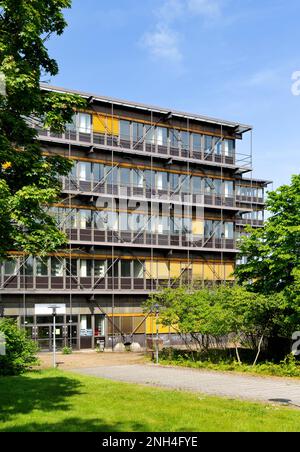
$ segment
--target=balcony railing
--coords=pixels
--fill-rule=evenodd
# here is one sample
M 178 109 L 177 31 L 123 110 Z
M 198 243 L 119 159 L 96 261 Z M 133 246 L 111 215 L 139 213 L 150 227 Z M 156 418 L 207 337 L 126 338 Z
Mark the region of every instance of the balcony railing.
M 204 249 L 236 251 L 236 243 L 235 239 L 218 238 L 214 237 L 206 238 L 202 236 L 187 234 L 172 234 L 168 233 L 162 234 L 150 233 L 145 231 L 139 232 L 130 232 L 114 231 L 91 229 L 67 229 L 66 232 L 71 243 L 79 242 L 88 244 L 111 245 L 141 246 L 142 245 L 149 248 L 154 247 Z
M 2 291 L 15 293 L 24 291 L 44 293 L 53 292 L 73 292 L 85 294 L 92 293 L 114 292 L 116 291 L 128 293 L 129 291 L 142 293 L 147 292 L 156 291 L 166 287 L 177 287 L 188 282 L 192 282 L 192 279 L 188 280 L 186 275 L 176 278 L 154 279 L 150 279 L 146 277 L 141 278 L 121 277 L 94 277 L 46 276 L 23 276 L 19 274 L 14 276 L 7 276 L 1 275 L 1 281 Z M 206 280 L 211 283 L 223 280 L 223 278 L 216 273 L 213 279 Z M 205 284 L 206 279 L 200 280 L 198 278 L 193 280 L 196 285 Z
M 236 221 L 236 225 L 238 226 L 240 225 L 244 226 L 248 225 L 252 226 L 263 227 L 264 225 L 264 220 L 246 219 L 239 219 Z
M 81 194 L 86 194 L 87 196 L 96 195 L 111 195 L 117 197 L 143 199 L 148 200 L 173 202 L 182 204 L 185 203 L 196 205 L 218 206 L 231 207 L 236 207 L 235 195 L 233 194 L 223 195 L 215 193 L 202 193 L 192 194 L 186 193 L 182 190 L 178 193 L 171 190 L 165 189 L 138 187 L 134 185 L 129 185 L 101 183 L 101 181 L 86 181 L 76 180 L 65 177 L 62 180 L 62 190 L 64 191 Z
M 135 141 L 129 137 L 124 137 L 112 136 L 107 134 L 89 133 L 83 133 L 79 131 L 67 131 L 64 133 L 53 133 L 45 129 L 37 128 L 38 132 L 40 138 L 44 138 L 55 141 L 65 141 L 87 145 L 127 150 L 129 152 L 154 154 L 171 158 L 186 159 L 196 160 L 202 163 L 213 164 L 220 164 L 250 171 L 252 164 L 250 155 L 234 152 L 232 155 L 220 154 L 212 150 L 206 151 L 203 149 L 187 149 L 179 143 L 178 147 L 173 147 L 169 141 L 165 146 L 158 143 L 147 143 L 147 139 Z

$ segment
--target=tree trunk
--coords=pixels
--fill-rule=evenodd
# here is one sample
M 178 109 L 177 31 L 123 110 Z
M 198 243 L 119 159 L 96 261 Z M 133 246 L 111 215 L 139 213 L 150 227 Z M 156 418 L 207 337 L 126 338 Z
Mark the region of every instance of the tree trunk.
M 264 333 L 261 337 L 258 345 L 258 349 L 257 354 L 254 361 L 253 366 L 253 367 L 256 366 L 261 350 L 262 343 L 264 338 Z

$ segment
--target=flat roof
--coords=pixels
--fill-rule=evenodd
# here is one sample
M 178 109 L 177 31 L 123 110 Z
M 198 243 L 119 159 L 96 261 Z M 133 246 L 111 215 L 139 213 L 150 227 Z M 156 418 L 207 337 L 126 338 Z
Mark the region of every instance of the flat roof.
M 76 94 L 84 98 L 90 99 L 92 98 L 96 101 L 110 103 L 124 107 L 134 108 L 138 110 L 150 111 L 158 114 L 167 115 L 170 113 L 174 116 L 181 118 L 189 119 L 232 128 L 236 129 L 236 133 L 242 134 L 247 132 L 253 130 L 253 126 L 236 122 L 219 119 L 201 115 L 190 113 L 173 110 L 169 108 L 158 107 L 156 106 L 124 100 L 114 98 L 70 89 L 49 85 L 45 83 L 41 83 L 40 85 L 43 90 L 57 92 Z

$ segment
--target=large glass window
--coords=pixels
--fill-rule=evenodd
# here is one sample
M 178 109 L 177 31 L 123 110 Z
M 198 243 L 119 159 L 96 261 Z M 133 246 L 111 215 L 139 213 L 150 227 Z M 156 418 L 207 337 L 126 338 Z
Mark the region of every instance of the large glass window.
M 201 135 L 199 134 L 194 133 L 193 135 L 192 133 L 193 141 L 193 149 L 196 151 L 200 152 L 201 150 Z
M 5 276 L 17 275 L 17 260 L 13 259 L 9 259 L 4 262 L 4 272 Z
M 142 262 L 138 261 L 134 260 L 136 261 L 133 261 L 133 266 L 134 278 L 138 278 L 142 279 L 144 275 L 144 266 Z
M 79 210 L 80 222 L 80 229 L 88 229 L 92 228 L 92 211 L 88 210 Z
M 122 140 L 130 141 L 130 123 L 129 121 L 121 120 L 120 123 L 120 136 Z
M 136 187 L 143 188 L 144 184 L 144 175 L 143 171 L 136 169 L 134 169 L 133 172 L 133 185 Z
M 129 260 L 121 260 L 121 277 L 131 277 L 131 261 Z
M 93 178 L 95 182 L 98 182 L 103 180 L 104 176 L 104 165 L 102 164 L 94 163 L 93 166 Z
M 189 144 L 190 134 L 187 132 L 183 132 L 182 130 L 181 135 L 181 145 L 183 149 L 188 150 L 189 148 Z
M 73 276 L 71 277 L 76 277 L 78 273 L 77 268 L 77 259 L 66 259 L 66 274 L 68 277 Z
M 178 148 L 179 143 L 180 139 L 179 131 L 178 131 L 174 129 L 170 129 L 170 141 L 171 147 L 176 148 Z
M 204 147 L 205 153 L 211 153 L 213 148 L 213 140 L 212 136 L 207 136 L 206 134 L 204 141 Z
M 91 115 L 89 114 L 83 113 L 79 113 L 78 116 L 78 122 L 79 132 L 81 133 L 85 133 L 90 134 L 91 132 Z
M 222 155 L 222 152 L 223 142 L 221 138 L 215 138 L 215 154 L 218 155 Z
M 63 275 L 63 271 L 64 263 L 63 259 L 55 258 L 57 257 L 52 257 L 51 260 L 51 275 L 55 277 L 62 277 Z
M 100 260 L 95 260 L 94 263 L 94 272 L 95 278 L 104 277 L 106 273 L 107 266 L 106 265 L 106 261 Z
M 27 258 L 25 264 L 25 275 L 27 276 L 31 276 L 33 275 L 33 271 L 34 261 L 33 256 L 32 258 L 31 256 Z
M 145 140 L 147 144 L 150 144 L 155 145 L 155 128 L 149 125 L 147 125 L 145 131 Z
M 201 187 L 202 181 L 201 177 L 196 177 L 195 175 L 192 179 L 193 189 L 193 193 L 196 194 L 201 194 Z
M 83 277 L 91 277 L 92 273 L 92 261 L 90 260 L 80 260 L 80 276 Z
M 145 174 L 146 189 L 147 188 L 155 188 L 156 186 L 155 179 L 155 175 L 156 177 L 155 171 L 146 170 L 144 174 Z
M 226 222 L 225 225 L 225 238 L 228 239 L 233 239 L 234 237 L 234 223 L 230 222 Z
M 131 172 L 130 168 L 120 168 L 120 181 L 121 185 L 126 186 L 130 186 L 131 184 L 131 177 L 130 179 Z
M 91 181 L 92 168 L 92 164 L 88 162 L 79 162 L 78 164 L 78 168 L 79 180 L 84 181 Z
M 234 188 L 233 181 L 226 181 L 225 180 L 224 185 L 225 196 L 230 197 L 234 196 L 233 195 Z
M 76 130 L 76 124 L 77 116 L 78 115 L 74 114 L 71 121 L 69 121 L 71 122 L 66 124 L 66 131 L 75 132 Z
M 167 146 L 168 142 L 168 130 L 167 128 L 157 127 L 156 131 L 157 137 L 157 144 L 160 146 Z
M 170 173 L 170 190 L 174 191 L 178 191 L 177 190 L 179 186 L 179 174 L 175 173 Z
M 140 123 L 133 122 L 132 124 L 133 130 L 133 141 L 137 142 L 142 140 L 144 135 L 144 125 Z
M 46 259 L 36 258 L 36 275 L 39 276 L 48 276 L 48 260 Z
M 233 140 L 225 140 L 225 156 L 233 157 L 232 156 L 234 155 L 235 147 L 235 141 Z

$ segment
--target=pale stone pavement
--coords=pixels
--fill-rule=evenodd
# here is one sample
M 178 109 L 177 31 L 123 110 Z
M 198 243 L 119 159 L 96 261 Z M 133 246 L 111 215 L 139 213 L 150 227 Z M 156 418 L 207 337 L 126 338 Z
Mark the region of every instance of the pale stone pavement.
M 178 390 L 184 390 L 237 399 L 251 400 L 275 403 L 281 403 L 300 408 L 300 380 L 279 378 L 265 377 L 206 371 L 194 369 L 157 366 L 153 364 L 133 364 L 126 365 L 104 365 L 100 367 L 72 369 L 72 371 L 82 374 L 97 377 L 106 378 L 112 380 L 160 387 Z

